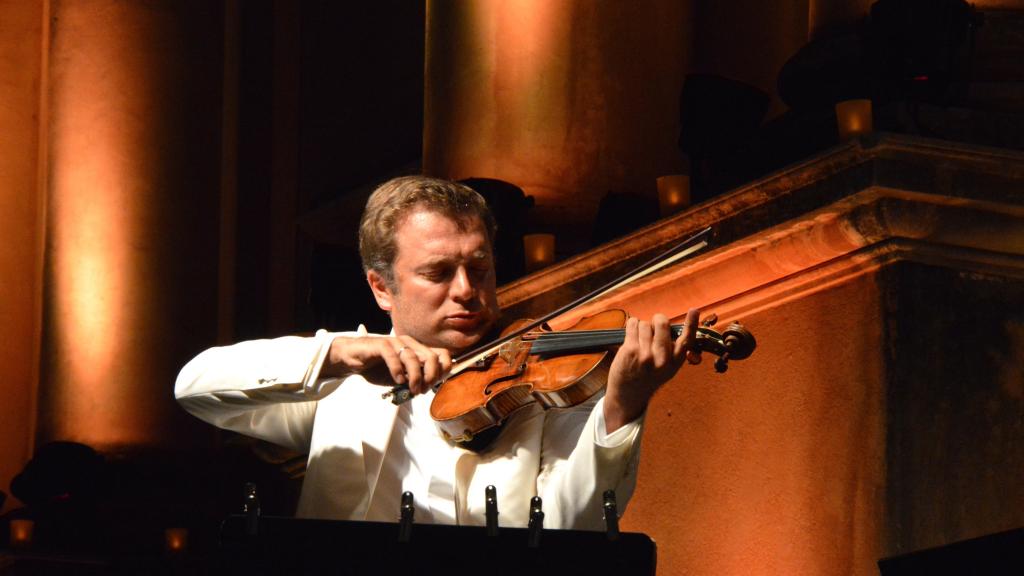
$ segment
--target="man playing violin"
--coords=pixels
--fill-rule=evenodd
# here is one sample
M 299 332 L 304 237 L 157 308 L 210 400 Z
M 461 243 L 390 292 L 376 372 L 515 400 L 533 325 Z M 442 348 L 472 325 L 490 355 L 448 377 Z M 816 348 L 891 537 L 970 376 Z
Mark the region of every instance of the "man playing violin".
M 544 410 L 535 402 L 510 415 L 490 445 L 476 451 L 444 440 L 429 416 L 432 387 L 448 373 L 453 357 L 477 344 L 494 326 L 498 317 L 493 253 L 494 221 L 482 197 L 463 185 L 414 175 L 395 179 L 380 186 L 370 197 L 360 225 L 360 250 L 368 283 L 379 306 L 390 315 L 394 329 L 390 335 L 370 335 L 362 328 L 352 333 L 319 332 L 311 338 L 290 337 L 246 342 L 205 351 L 183 368 L 176 383 L 175 395 L 188 411 L 210 423 L 310 454 L 297 514 L 304 517 L 390 521 L 397 519 L 402 491 L 414 493 L 417 522 L 480 525 L 485 521 L 485 486 L 497 486 L 503 525 L 526 526 L 531 496 L 543 497 L 546 528 L 603 529 L 601 493 L 615 489 L 621 510 L 634 489 L 643 414 L 652 395 L 688 361 L 699 362 L 699 353 L 691 350 L 699 315 L 693 309 L 687 314 L 684 333 L 673 342 L 667 317 L 657 314 L 649 322 L 629 319 L 625 339 L 613 357 L 605 392 L 573 408 Z M 381 399 L 382 386 L 407 385 L 414 397 L 398 407 Z

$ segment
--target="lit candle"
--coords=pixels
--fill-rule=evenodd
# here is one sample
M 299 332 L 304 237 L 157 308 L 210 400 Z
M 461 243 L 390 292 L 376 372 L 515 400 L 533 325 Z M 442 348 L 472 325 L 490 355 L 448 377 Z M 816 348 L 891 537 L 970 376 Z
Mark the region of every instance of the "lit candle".
M 167 528 L 165 531 L 165 549 L 169 552 L 183 552 L 187 549 L 188 543 L 188 530 L 184 528 Z
M 658 191 L 660 212 L 663 217 L 670 215 L 686 207 L 690 204 L 690 179 L 688 175 L 667 175 L 656 178 Z
M 537 270 L 553 263 L 555 259 L 555 238 L 553 234 L 528 234 L 523 237 L 525 256 L 525 263 L 527 271 L 530 272 Z
M 34 525 L 34 521 L 27 519 L 12 519 L 9 526 L 10 530 L 10 543 L 11 547 L 25 548 L 31 545 L 33 537 Z
M 862 134 L 870 133 L 873 129 L 871 100 L 865 99 L 839 101 L 835 106 L 839 139 L 842 142 Z

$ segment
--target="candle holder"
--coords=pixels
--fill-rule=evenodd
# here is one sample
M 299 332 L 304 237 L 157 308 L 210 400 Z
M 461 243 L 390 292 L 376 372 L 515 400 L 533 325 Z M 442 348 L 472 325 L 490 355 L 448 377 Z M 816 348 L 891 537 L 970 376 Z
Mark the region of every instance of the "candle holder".
M 844 142 L 859 135 L 873 132 L 873 117 L 871 100 L 865 99 L 855 99 L 838 102 L 835 106 L 839 141 Z
M 661 176 L 656 179 L 658 192 L 660 215 L 665 217 L 675 213 L 689 206 L 691 201 L 690 186 L 690 178 L 688 175 L 678 174 Z
M 554 263 L 555 257 L 555 235 L 546 233 L 540 233 L 536 234 L 528 234 L 523 236 L 525 264 L 526 272 L 533 272 Z
M 32 545 L 34 529 L 34 522 L 29 519 L 12 519 L 9 525 L 10 535 L 9 539 L 11 548 L 27 548 Z
M 164 530 L 165 550 L 169 553 L 184 553 L 188 547 L 188 530 L 185 528 L 168 528 Z

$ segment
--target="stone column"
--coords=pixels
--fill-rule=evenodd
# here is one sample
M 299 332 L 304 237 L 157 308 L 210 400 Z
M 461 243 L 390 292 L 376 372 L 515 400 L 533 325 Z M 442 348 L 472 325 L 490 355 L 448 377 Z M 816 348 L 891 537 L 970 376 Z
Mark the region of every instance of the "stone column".
M 808 38 L 813 39 L 833 29 L 852 25 L 863 19 L 869 12 L 874 0 L 810 0 L 808 8 Z
M 37 378 L 39 331 L 39 299 L 42 221 L 41 183 L 38 160 L 40 147 L 40 86 L 44 79 L 42 71 L 43 31 L 45 3 L 41 1 L 0 0 L 0 135 L 0 222 L 0 338 L 0 366 L 4 367 L 0 383 L 0 489 L 6 491 L 10 479 L 21 470 L 31 453 L 34 412 L 35 383 Z
M 76 440 L 100 449 L 181 443 L 180 413 L 170 393 L 176 371 L 194 351 L 192 342 L 213 342 L 217 330 L 217 243 L 219 190 L 222 23 L 221 4 L 203 0 L 134 2 L 110 0 L 51 1 L 49 58 L 47 176 L 47 235 L 44 271 L 42 362 L 37 441 Z
M 551 231 L 572 230 L 572 237 L 585 239 L 602 197 L 610 191 L 656 196 L 655 177 L 680 170 L 683 160 L 676 143 L 678 136 L 678 99 L 690 56 L 691 3 L 663 0 L 639 3 L 531 0 L 508 2 L 430 0 L 427 7 L 424 140 L 424 173 L 449 178 L 486 177 L 510 181 L 537 199 L 534 216 Z

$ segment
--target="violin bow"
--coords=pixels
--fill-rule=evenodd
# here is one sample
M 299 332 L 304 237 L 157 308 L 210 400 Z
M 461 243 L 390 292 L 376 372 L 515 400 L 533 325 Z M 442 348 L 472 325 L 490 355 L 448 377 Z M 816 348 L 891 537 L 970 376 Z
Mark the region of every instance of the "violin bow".
M 513 332 L 473 349 L 454 359 L 451 369 L 434 387 L 435 389 L 448 378 L 461 372 L 494 354 L 504 344 L 544 324 L 555 317 L 675 263 L 685 260 L 710 245 L 713 232 L 712 227 L 706 227 L 678 244 L 635 268 L 592 291 L 558 308 L 520 328 Z M 391 398 L 392 403 L 398 405 L 412 398 L 407 385 L 399 385 L 382 394 L 382 398 Z

